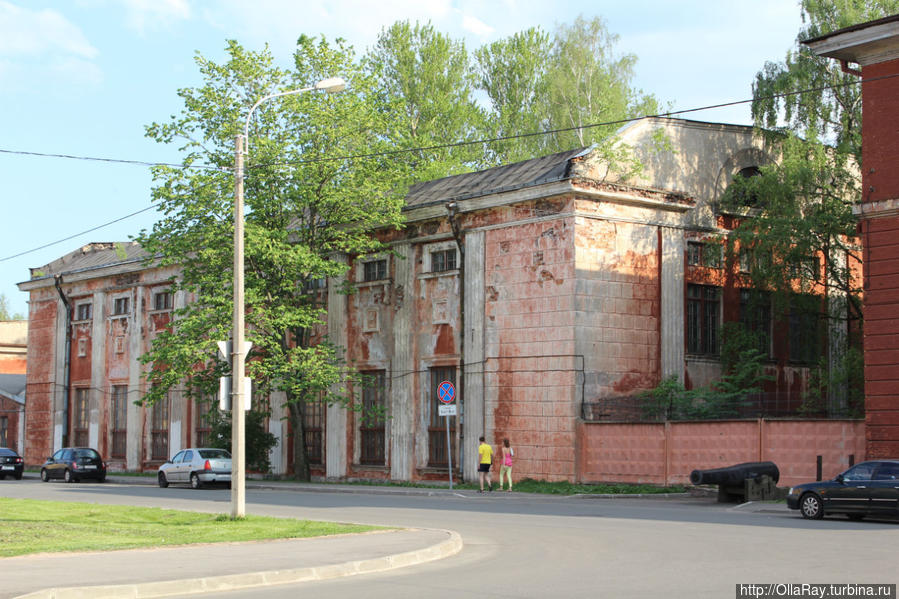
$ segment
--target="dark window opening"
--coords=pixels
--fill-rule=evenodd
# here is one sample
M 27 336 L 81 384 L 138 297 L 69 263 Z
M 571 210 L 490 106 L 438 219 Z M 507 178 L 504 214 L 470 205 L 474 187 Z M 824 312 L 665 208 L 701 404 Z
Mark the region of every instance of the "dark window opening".
M 127 385 L 114 385 L 112 389 L 112 446 L 110 456 L 116 458 L 126 458 L 127 429 L 127 401 L 128 389 Z
M 386 464 L 385 439 L 385 386 L 386 374 L 384 370 L 360 373 L 364 376 L 362 392 L 362 422 L 360 428 L 361 445 L 360 458 L 360 464 L 377 465 L 382 465 Z
M 363 279 L 365 282 L 383 280 L 387 278 L 387 260 L 385 259 L 373 261 L 363 263 Z
M 719 351 L 718 333 L 720 326 L 720 288 L 709 286 L 690 284 L 687 290 L 687 352 L 691 354 L 708 355 L 718 355 Z
M 434 251 L 430 253 L 431 259 L 431 272 L 441 272 L 453 270 L 457 269 L 456 262 L 456 249 L 447 249 L 449 250 Z

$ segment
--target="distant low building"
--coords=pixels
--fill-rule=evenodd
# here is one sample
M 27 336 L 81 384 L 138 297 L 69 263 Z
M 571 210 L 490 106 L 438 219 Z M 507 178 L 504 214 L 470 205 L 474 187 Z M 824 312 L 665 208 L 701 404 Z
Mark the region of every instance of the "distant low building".
M 27 365 L 27 350 L 28 320 L 17 320 L 15 321 L 0 321 L 0 374 L 25 374 Z
M 26 374 L 4 374 L 0 373 L 0 447 L 12 448 L 22 455 L 24 451 L 25 427 L 25 408 Z

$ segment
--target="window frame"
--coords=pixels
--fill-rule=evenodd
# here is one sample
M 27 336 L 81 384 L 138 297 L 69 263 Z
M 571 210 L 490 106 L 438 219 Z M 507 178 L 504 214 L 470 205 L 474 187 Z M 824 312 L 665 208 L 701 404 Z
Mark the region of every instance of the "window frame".
M 379 259 L 369 260 L 362 263 L 362 282 L 372 282 L 386 280 L 388 279 L 388 262 L 386 258 L 381 258 Z
M 693 356 L 720 357 L 720 336 L 719 332 L 721 324 L 722 291 L 721 287 L 688 283 L 686 297 L 686 316 L 685 320 L 686 332 L 685 337 L 686 353 Z M 693 290 L 697 291 L 697 296 L 690 296 Z M 708 297 L 713 291 L 716 297 Z
M 111 431 L 112 441 L 110 447 L 110 458 L 125 458 L 127 450 L 127 411 L 128 385 L 116 384 L 112 385 L 111 396 Z
M 154 291 L 153 296 L 153 310 L 157 312 L 170 311 L 174 309 L 174 293 L 170 290 L 163 290 L 161 291 Z M 162 299 L 162 304 L 160 307 L 160 299 Z
M 386 464 L 386 370 L 380 369 L 359 372 L 364 377 L 361 392 L 361 400 L 363 411 L 359 429 L 360 445 L 359 463 L 363 465 L 375 465 L 382 466 Z M 372 419 L 364 416 L 371 407 L 378 407 L 384 411 L 384 417 Z
M 117 317 L 127 316 L 130 314 L 131 304 L 129 295 L 124 295 L 113 298 L 113 305 L 112 316 Z

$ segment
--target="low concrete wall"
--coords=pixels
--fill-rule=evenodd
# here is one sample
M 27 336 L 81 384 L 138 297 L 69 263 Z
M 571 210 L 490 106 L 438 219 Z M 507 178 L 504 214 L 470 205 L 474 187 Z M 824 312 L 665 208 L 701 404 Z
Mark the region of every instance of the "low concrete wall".
M 817 460 L 821 455 L 823 479 L 830 478 L 849 467 L 851 461 L 862 461 L 865 456 L 864 420 L 772 420 L 760 419 L 705 422 L 627 423 L 578 422 L 578 481 L 583 482 L 624 482 L 666 485 L 673 484 L 689 484 L 689 473 L 695 469 L 707 469 L 754 461 L 773 461 L 780 469 L 780 487 L 816 480 Z

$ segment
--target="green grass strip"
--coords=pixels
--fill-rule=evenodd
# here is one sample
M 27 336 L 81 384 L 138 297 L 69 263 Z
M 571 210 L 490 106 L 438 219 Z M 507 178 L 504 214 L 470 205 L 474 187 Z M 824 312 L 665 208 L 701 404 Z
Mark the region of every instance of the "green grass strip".
M 202 543 L 231 542 L 273 539 L 302 538 L 378 530 L 380 527 L 248 515 L 242 519 L 232 519 L 227 515 L 139 507 L 0 498 L 0 557 L 49 552 L 98 551 Z

